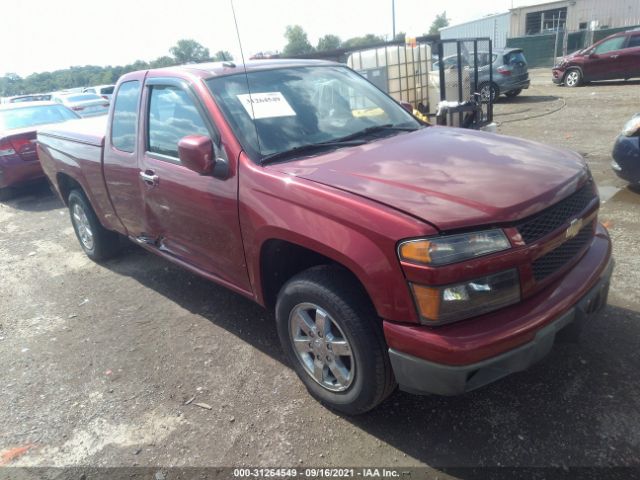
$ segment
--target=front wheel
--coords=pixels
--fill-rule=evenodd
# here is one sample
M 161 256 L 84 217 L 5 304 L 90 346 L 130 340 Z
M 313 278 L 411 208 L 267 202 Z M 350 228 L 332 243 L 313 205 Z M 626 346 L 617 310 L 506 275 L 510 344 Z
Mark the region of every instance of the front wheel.
M 312 396 L 329 407 L 348 414 L 359 414 L 371 410 L 384 400 L 396 388 L 379 319 L 359 284 L 345 270 L 335 267 L 322 266 L 310 269 L 295 276 L 280 291 L 276 307 L 276 317 L 279 337 L 287 358 Z
M 579 69 L 571 69 L 565 74 L 564 82 L 565 86 L 572 88 L 582 85 L 582 75 Z
M 84 252 L 94 261 L 101 261 L 113 257 L 119 251 L 120 245 L 120 239 L 118 234 L 104 228 L 100 223 L 92 207 L 83 192 L 74 189 L 69 195 L 68 200 L 68 205 L 72 224 L 77 237 Z

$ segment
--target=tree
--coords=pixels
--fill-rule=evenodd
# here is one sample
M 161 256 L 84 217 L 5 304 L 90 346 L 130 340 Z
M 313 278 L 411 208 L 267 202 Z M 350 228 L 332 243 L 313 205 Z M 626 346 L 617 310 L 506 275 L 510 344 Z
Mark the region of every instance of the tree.
M 169 49 L 177 64 L 199 63 L 209 61 L 211 60 L 209 49 L 204 47 L 193 39 L 182 39 L 177 42 L 177 44 Z
M 338 36 L 331 34 L 327 34 L 322 37 L 318 40 L 317 49 L 319 51 L 325 51 L 334 50 L 339 48 L 341 44 L 341 40 Z
M 430 28 L 428 32 L 429 35 L 435 35 L 439 33 L 439 29 L 445 27 L 449 25 L 449 20 L 446 16 L 446 10 L 440 14 L 435 16 L 436 17 L 432 23 Z
M 384 37 L 373 34 L 367 34 L 364 36 L 351 38 L 342 43 L 342 48 L 350 48 L 367 46 L 372 44 L 381 43 L 385 41 Z
M 218 51 L 214 54 L 213 59 L 215 61 L 232 61 L 233 57 L 228 51 L 224 51 L 220 50 L 221 51 Z
M 301 26 L 297 25 L 291 26 L 292 25 L 286 27 L 285 36 L 288 42 L 284 48 L 283 51 L 284 56 L 301 55 L 315 51 L 309 41 L 306 33 Z
M 404 32 L 398 32 L 394 38 L 395 41 L 400 41 L 404 42 L 406 38 L 406 33 Z
M 150 67 L 153 68 L 160 68 L 172 66 L 176 64 L 176 63 L 175 59 L 169 56 L 165 55 L 157 58 L 156 59 L 151 61 L 150 63 Z

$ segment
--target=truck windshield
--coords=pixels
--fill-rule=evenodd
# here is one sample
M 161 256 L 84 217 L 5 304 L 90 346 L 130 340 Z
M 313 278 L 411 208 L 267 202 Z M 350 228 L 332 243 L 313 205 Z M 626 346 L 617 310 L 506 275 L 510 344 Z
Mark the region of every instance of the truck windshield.
M 336 148 L 353 145 L 353 142 L 338 143 L 342 139 L 360 134 L 394 135 L 405 131 L 420 128 L 421 124 L 402 107 L 367 81 L 346 67 L 331 66 L 285 68 L 253 72 L 212 78 L 207 81 L 210 91 L 246 152 L 256 160 L 293 150 L 302 151 L 300 147 L 322 143 L 331 144 Z M 246 84 L 250 86 L 250 95 Z

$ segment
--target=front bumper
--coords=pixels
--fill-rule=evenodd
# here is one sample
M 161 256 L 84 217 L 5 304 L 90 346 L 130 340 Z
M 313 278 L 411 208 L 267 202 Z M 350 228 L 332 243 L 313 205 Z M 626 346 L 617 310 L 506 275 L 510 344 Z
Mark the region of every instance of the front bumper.
M 613 260 L 611 260 L 605 272 L 596 285 L 571 309 L 537 332 L 533 340 L 524 345 L 492 358 L 471 365 L 453 366 L 438 364 L 390 349 L 389 353 L 394 373 L 401 389 L 415 394 L 458 395 L 484 386 L 510 374 L 527 369 L 545 357 L 551 350 L 557 333 L 572 322 L 583 322 L 585 318 L 599 311 L 606 305 L 611 275 L 613 268 Z
M 619 135 L 615 142 L 612 154 L 613 160 L 611 164 L 612 169 L 617 176 L 631 183 L 640 183 L 640 139 L 638 136 L 628 137 L 623 135 Z
M 481 387 L 507 375 L 528 368 L 546 355 L 553 345 L 556 333 L 572 322 L 577 328 L 586 316 L 602 308 L 606 301 L 613 264 L 610 242 L 604 230 L 600 226 L 592 244 L 583 257 L 564 277 L 541 292 L 517 305 L 473 319 L 442 327 L 412 326 L 383 322 L 393 370 L 401 389 L 415 393 L 429 393 L 445 395 L 456 395 Z
M 552 80 L 554 84 L 563 84 L 564 74 L 565 73 L 564 69 L 554 68 L 552 70 Z

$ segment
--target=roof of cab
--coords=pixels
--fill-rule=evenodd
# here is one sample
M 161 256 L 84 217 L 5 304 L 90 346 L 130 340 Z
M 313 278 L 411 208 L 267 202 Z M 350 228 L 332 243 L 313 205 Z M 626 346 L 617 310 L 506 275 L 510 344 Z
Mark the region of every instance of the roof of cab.
M 189 71 L 203 77 L 216 76 L 223 76 L 244 73 L 246 67 L 246 72 L 284 68 L 318 66 L 330 66 L 332 65 L 341 66 L 345 65 L 335 62 L 320 60 L 296 59 L 262 59 L 258 60 L 249 60 L 244 64 L 231 61 L 190 64 L 159 69 L 165 71 Z

